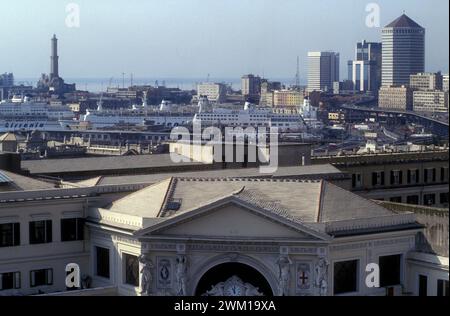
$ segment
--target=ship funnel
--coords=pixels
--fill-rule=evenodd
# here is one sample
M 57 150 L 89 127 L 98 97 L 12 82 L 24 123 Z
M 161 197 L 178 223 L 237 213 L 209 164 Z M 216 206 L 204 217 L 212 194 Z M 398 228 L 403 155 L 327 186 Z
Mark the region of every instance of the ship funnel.
M 160 111 L 168 111 L 169 109 L 169 102 L 165 100 L 162 100 L 161 104 L 160 105 Z
M 147 91 L 144 91 L 143 93 L 142 102 L 142 106 L 143 108 L 147 108 Z
M 102 101 L 103 95 L 101 95 L 99 102 L 97 104 L 97 111 L 99 111 L 99 112 L 103 110 L 103 99 Z
M 199 99 L 198 105 L 199 109 L 198 108 L 198 113 L 202 113 L 203 111 L 207 110 L 208 105 L 209 107 L 209 102 L 207 97 L 205 96 L 201 96 Z

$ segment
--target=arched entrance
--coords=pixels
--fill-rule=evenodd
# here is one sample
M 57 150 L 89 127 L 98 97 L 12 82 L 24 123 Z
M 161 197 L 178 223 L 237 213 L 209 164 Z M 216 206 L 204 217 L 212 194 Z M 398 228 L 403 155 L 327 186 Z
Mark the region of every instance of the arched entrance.
M 262 274 L 252 267 L 246 264 L 235 262 L 229 262 L 216 265 L 210 269 L 200 278 L 195 291 L 196 296 L 206 295 L 219 296 L 251 296 L 255 295 L 274 296 L 271 287 L 266 279 Z

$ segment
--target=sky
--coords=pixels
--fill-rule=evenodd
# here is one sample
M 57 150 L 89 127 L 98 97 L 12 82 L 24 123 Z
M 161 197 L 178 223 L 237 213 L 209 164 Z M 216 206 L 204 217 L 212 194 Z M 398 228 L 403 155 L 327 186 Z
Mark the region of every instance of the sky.
M 300 74 L 303 82 L 307 74 L 307 51 L 332 50 L 341 53 L 341 78 L 345 80 L 347 72 L 347 60 L 353 59 L 355 43 L 364 39 L 371 41 L 381 41 L 381 28 L 366 26 L 366 6 L 370 3 L 377 3 L 380 9 L 380 25 L 385 26 L 404 12 L 426 29 L 426 71 L 439 71 L 448 72 L 449 50 L 449 0 L 196 0 L 0 0 L 0 28 L 2 32 L 0 55 L 0 73 L 13 72 L 16 78 L 38 78 L 40 74 L 49 72 L 50 39 L 55 32 L 59 40 L 60 74 L 63 78 L 82 78 L 121 77 L 123 73 L 133 73 L 134 77 L 171 78 L 208 78 L 238 78 L 245 73 L 254 73 L 270 78 L 294 78 L 296 71 L 296 57 L 300 57 Z M 68 27 L 66 6 L 73 2 L 79 6 L 79 27 Z

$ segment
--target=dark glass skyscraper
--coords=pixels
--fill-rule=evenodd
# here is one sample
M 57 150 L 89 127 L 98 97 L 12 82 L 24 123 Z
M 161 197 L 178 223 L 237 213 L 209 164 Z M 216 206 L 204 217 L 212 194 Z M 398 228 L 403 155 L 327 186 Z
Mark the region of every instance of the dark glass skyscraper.
M 381 75 L 382 53 L 382 47 L 381 43 L 378 43 L 362 41 L 362 42 L 357 43 L 355 51 L 355 60 L 349 61 L 348 66 L 349 71 L 348 79 L 353 82 L 354 91 L 365 92 L 369 92 L 376 94 L 381 84 Z

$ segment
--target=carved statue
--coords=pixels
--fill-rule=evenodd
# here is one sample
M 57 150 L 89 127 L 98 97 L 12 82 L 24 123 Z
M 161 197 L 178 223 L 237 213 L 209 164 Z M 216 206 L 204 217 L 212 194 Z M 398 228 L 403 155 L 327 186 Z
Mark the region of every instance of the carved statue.
M 320 296 L 327 296 L 327 292 L 328 284 L 326 280 L 324 279 L 321 280 L 321 281 L 319 293 L 320 293 Z
M 152 271 L 154 267 L 153 262 L 146 256 L 148 255 L 140 255 L 139 258 L 139 262 L 141 263 L 142 267 L 140 271 L 141 275 L 140 283 L 141 285 L 141 294 L 146 295 L 152 294 L 151 293 L 152 282 L 153 280 Z
M 244 285 L 245 289 L 245 296 L 262 296 L 264 295 L 260 292 L 258 287 L 254 287 L 253 285 L 249 283 L 245 283 Z
M 258 288 L 249 283 L 244 283 L 238 276 L 234 275 L 228 279 L 224 282 L 221 282 L 212 287 L 211 289 L 201 296 L 263 296 L 264 294 L 260 292 Z
M 328 291 L 327 292 L 328 284 L 327 280 L 328 276 L 328 267 L 329 263 L 326 259 L 322 257 L 318 261 L 315 267 L 315 285 L 318 289 L 319 287 L 319 292 L 320 296 L 326 296 Z
M 281 296 L 287 296 L 289 292 L 290 270 L 290 265 L 293 263 L 287 255 L 281 255 L 277 261 L 277 263 L 279 267 L 279 278 L 278 295 Z
M 178 255 L 176 259 L 176 276 L 175 274 L 176 280 L 176 291 L 177 295 L 182 296 L 186 295 L 186 281 L 187 275 L 186 277 L 187 265 L 187 260 L 186 256 L 182 255 Z
M 201 296 L 224 296 L 224 282 L 221 282 L 216 285 L 211 287 L 211 290 L 208 291 L 204 294 Z

